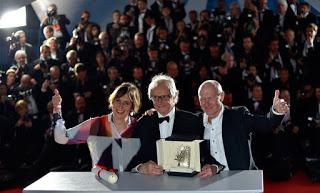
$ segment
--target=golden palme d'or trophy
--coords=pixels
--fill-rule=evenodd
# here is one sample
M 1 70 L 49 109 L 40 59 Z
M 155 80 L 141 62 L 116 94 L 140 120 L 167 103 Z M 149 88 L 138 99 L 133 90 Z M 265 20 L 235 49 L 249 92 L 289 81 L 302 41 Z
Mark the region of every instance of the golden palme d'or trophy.
M 190 164 L 191 148 L 190 146 L 185 146 L 181 145 L 177 148 L 177 152 L 175 158 L 175 159 L 178 163 L 177 162 L 177 167 L 188 168 L 190 168 Z
M 157 141 L 157 151 L 158 165 L 161 165 L 168 174 L 168 175 L 183 176 L 193 176 L 201 171 L 200 156 L 200 144 L 203 140 L 176 141 L 171 139 L 169 140 L 165 139 L 161 139 Z

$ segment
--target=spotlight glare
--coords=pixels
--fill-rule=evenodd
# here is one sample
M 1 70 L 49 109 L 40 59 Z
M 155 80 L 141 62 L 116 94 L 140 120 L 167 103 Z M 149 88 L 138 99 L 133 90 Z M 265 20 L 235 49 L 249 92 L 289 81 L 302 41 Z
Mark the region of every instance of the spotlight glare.
M 10 28 L 17 27 L 26 26 L 26 7 L 22 7 L 22 8 L 12 11 L 9 11 L 3 14 L 0 18 L 0 28 Z

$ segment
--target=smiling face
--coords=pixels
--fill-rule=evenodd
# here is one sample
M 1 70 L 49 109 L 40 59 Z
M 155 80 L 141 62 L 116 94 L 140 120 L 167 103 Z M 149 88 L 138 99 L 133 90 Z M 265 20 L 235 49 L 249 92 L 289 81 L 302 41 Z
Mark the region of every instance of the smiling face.
M 209 83 L 205 83 L 205 84 L 201 86 L 199 93 L 199 99 L 201 108 L 208 116 L 209 120 L 218 116 L 221 110 L 222 106 L 222 102 L 224 98 L 224 92 L 220 92 L 220 94 L 213 84 Z
M 132 102 L 129 97 L 128 94 L 126 94 L 122 96 L 114 99 L 114 100 L 111 107 L 114 118 L 119 120 L 124 119 L 129 115 L 132 110 L 133 106 Z
M 168 87 L 165 83 L 160 83 L 160 84 L 151 90 L 151 98 L 153 102 L 154 107 L 158 113 L 159 111 L 159 113 L 164 116 L 168 114 L 172 109 L 175 105 L 175 97 L 177 96 L 171 96 L 170 91 Z

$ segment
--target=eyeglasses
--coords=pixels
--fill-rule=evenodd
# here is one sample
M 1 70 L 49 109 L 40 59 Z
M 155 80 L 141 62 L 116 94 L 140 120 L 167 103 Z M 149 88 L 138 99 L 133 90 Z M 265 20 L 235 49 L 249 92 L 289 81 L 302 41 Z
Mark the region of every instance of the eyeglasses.
M 163 95 L 161 96 L 151 96 L 151 100 L 154 102 L 167 101 L 171 98 L 171 95 Z
M 122 101 L 119 99 L 115 99 L 113 103 L 114 106 L 121 106 L 125 108 L 130 108 L 132 104 L 132 102 L 128 101 Z

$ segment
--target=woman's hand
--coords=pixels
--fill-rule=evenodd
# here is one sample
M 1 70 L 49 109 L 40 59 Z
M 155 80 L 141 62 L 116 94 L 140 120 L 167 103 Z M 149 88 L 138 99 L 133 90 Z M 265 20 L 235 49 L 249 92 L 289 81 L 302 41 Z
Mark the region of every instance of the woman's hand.
M 62 99 L 60 95 L 58 90 L 56 88 L 54 91 L 54 94 L 52 98 L 53 108 L 53 113 L 60 113 L 61 111 L 61 107 Z

